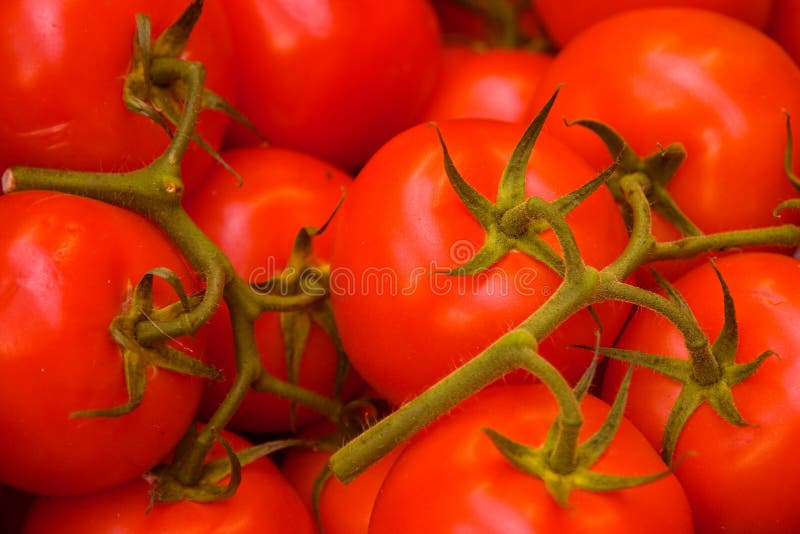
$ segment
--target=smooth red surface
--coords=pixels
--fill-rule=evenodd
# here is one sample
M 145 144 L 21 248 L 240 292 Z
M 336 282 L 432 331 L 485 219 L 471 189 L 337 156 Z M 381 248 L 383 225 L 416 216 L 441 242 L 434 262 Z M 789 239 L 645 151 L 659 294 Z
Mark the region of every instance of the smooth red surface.
M 128 402 L 120 350 L 107 330 L 113 318 L 123 311 L 131 291 L 145 273 L 157 267 L 169 268 L 180 276 L 188 294 L 199 290 L 199 282 L 175 248 L 155 226 L 134 213 L 93 200 L 51 192 L 20 192 L 0 197 L 0 211 L 5 215 L 0 239 L 0 369 L 0 424 L 5 439 L 0 440 L 0 482 L 33 492 L 58 495 L 94 491 L 137 478 L 172 449 L 194 417 L 202 390 L 202 379 L 163 370 L 150 369 L 143 403 L 133 412 L 122 417 L 69 419 L 72 412 L 113 407 Z M 178 297 L 165 281 L 154 279 L 156 306 L 174 303 Z M 203 358 L 202 346 L 184 337 L 173 345 L 194 357 Z
M 314 155 L 348 170 L 358 169 L 377 148 L 393 135 L 415 123 L 434 84 L 439 67 L 440 33 L 435 14 L 427 0 L 406 0 L 402 2 L 376 2 L 372 0 L 240 0 L 224 4 L 234 31 L 238 88 L 237 105 L 275 146 L 291 148 Z M 233 128 L 227 143 L 233 145 L 255 142 L 243 134 L 241 128 Z
M 759 29 L 763 29 L 767 24 L 774 0 L 536 0 L 536 10 L 549 36 L 557 47 L 561 48 L 577 35 L 594 24 L 619 13 L 639 9 L 663 7 L 685 7 L 702 9 L 716 12 L 738 19 Z
M 552 60 L 552 56 L 523 49 L 497 49 L 479 50 L 457 45 L 445 46 L 442 55 L 442 66 L 436 86 L 423 115 L 426 120 L 438 120 L 460 118 L 482 118 L 529 123 L 534 117 L 529 106 L 540 79 Z

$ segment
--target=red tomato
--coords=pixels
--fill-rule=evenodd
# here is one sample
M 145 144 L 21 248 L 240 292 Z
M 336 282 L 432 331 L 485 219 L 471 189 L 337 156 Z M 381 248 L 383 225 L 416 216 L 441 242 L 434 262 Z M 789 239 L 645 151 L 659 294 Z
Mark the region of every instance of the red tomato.
M 533 446 L 541 446 L 558 411 L 552 395 L 543 385 L 506 385 L 485 390 L 415 438 L 395 462 L 379 492 L 372 515 L 370 534 L 421 532 L 462 532 L 538 534 L 644 533 L 692 533 L 691 513 L 685 494 L 672 474 L 650 484 L 609 493 L 574 490 L 569 497 L 569 507 L 561 507 L 547 491 L 543 481 L 516 468 L 498 451 L 483 429 L 490 428 L 516 441 Z M 645 475 L 663 471 L 665 467 L 657 453 L 630 422 L 623 420 L 615 437 L 593 468 L 596 472 L 620 475 Z M 585 421 L 580 440 L 584 441 L 600 427 L 608 412 L 608 406 L 595 397 L 587 396 L 581 406 Z
M 566 127 L 561 121 L 588 118 L 603 121 L 618 131 L 638 154 L 645 155 L 674 142 L 683 143 L 688 157 L 666 187 L 686 214 L 705 233 L 777 224 L 771 212 L 781 202 L 795 195 L 783 171 L 786 137 L 784 108 L 794 115 L 800 114 L 800 70 L 776 43 L 758 31 L 734 19 L 706 11 L 675 8 L 631 11 L 605 20 L 585 31 L 560 52 L 542 81 L 535 102 L 544 102 L 556 85 L 564 83 L 549 120 L 549 130 L 600 169 L 612 159 L 598 138 L 581 127 Z M 663 218 L 654 218 L 654 232 L 660 240 L 665 234 Z M 800 145 L 796 146 L 795 160 L 800 156 Z
M 638 9 L 660 7 L 684 7 L 695 8 L 718 12 L 742 21 L 762 30 L 766 25 L 772 8 L 773 0 L 536 0 L 536 10 L 555 45 L 560 48 L 577 35 L 594 24 L 615 14 Z
M 395 460 L 403 448 L 402 444 L 371 466 L 354 480 L 345 485 L 333 476 L 326 482 L 319 499 L 319 520 L 324 534 L 367 534 L 373 506 L 380 487 Z M 333 453 L 322 450 L 295 448 L 286 453 L 281 469 L 283 473 L 298 492 L 309 510 L 313 512 L 313 488 L 317 478 Z
M 800 292 L 797 285 L 800 261 L 786 256 L 764 253 L 743 253 L 720 258 L 717 263 L 735 302 L 739 336 L 736 358 L 737 363 L 749 361 L 770 348 L 780 356 L 767 359 L 752 376 L 732 388 L 734 401 L 742 416 L 753 426 L 737 427 L 726 422 L 705 403 L 691 416 L 677 443 L 676 458 L 683 458 L 687 452 L 694 451 L 678 465 L 676 475 L 686 490 L 693 508 L 698 532 L 765 533 L 796 532 L 800 530 L 800 515 L 797 510 L 797 495 L 800 491 L 800 466 L 796 460 L 797 443 L 800 438 L 800 398 L 797 394 L 797 385 L 800 381 L 800 329 Z M 651 371 L 638 369 L 634 372 L 626 413 L 654 445 L 660 447 L 663 428 L 679 390 L 678 382 Z M 687 301 L 704 332 L 714 341 L 723 324 L 723 300 L 720 285 L 710 265 L 703 265 L 675 282 L 675 286 Z M 687 359 L 687 351 L 682 336 L 667 320 L 644 309 L 635 315 L 620 338 L 619 347 L 677 358 Z M 617 387 L 626 366 L 609 360 L 602 396 L 609 398 Z
M 22 192 L 0 197 L 0 210 L 4 220 L 0 243 L 0 317 L 0 333 L 0 421 L 5 437 L 0 443 L 0 482 L 36 493 L 56 495 L 90 492 L 133 479 L 152 467 L 172 449 L 194 417 L 202 390 L 202 379 L 163 370 L 149 372 L 143 403 L 130 414 L 116 418 L 69 418 L 72 412 L 116 407 L 128 401 L 120 351 L 108 331 L 112 319 L 123 311 L 132 288 L 151 268 L 167 267 L 179 275 L 188 293 L 199 290 L 199 283 L 177 250 L 157 228 L 134 213 L 93 200 L 52 192 Z M 178 300 L 173 290 L 162 280 L 155 278 L 154 304 L 164 305 Z M 191 340 L 180 339 L 180 347 L 196 358 L 203 354 Z
M 227 255 L 239 275 L 252 282 L 262 282 L 280 273 L 286 266 L 297 232 L 304 226 L 321 226 L 333 212 L 351 181 L 350 177 L 332 166 L 309 156 L 278 148 L 245 148 L 224 152 L 223 157 L 243 176 L 244 184 L 238 188 L 235 178 L 222 169 L 211 175 L 186 201 L 186 209 L 198 225 Z M 201 406 L 201 415 L 210 417 L 229 390 L 235 369 L 233 337 L 226 307 L 222 305 L 205 328 L 209 337 L 209 363 L 221 369 L 226 376 L 224 381 L 208 382 Z M 313 322 L 301 361 L 299 384 L 324 395 L 332 396 L 337 358 L 334 343 L 319 325 Z M 269 394 L 250 392 L 229 424 L 232 428 L 248 432 L 272 432 L 290 429 L 290 406 L 288 401 Z M 278 313 L 265 313 L 256 322 L 256 335 L 263 365 L 268 372 L 283 379 L 287 379 L 286 356 Z M 333 227 L 314 239 L 314 254 L 320 265 L 331 255 Z M 318 417 L 316 412 L 299 406 L 296 423 L 301 426 Z M 360 382 L 352 375 L 345 391 L 352 393 Z
M 176 20 L 188 4 L 188 0 L 123 0 L 98 2 L 94 0 L 9 0 L 0 3 L 0 19 L 4 21 L 0 43 L 0 63 L 3 67 L 3 82 L 0 88 L 0 169 L 20 165 L 95 171 L 123 171 L 136 169 L 149 163 L 166 148 L 169 138 L 162 128 L 149 119 L 127 110 L 122 101 L 123 79 L 130 68 L 136 13 L 150 15 L 154 38 Z M 219 7 L 210 2 L 194 31 L 184 55 L 185 59 L 204 62 L 207 70 L 206 86 L 227 98 L 232 98 L 233 89 L 231 60 L 232 54 L 229 31 Z M 228 119 L 219 112 L 204 113 L 198 127 L 199 134 L 214 147 L 219 147 Z M 184 180 L 189 184 L 199 179 L 214 161 L 197 146 L 191 146 L 183 167 Z
M 482 118 L 528 123 L 534 118 L 530 113 L 530 103 L 540 79 L 552 60 L 552 56 L 522 49 L 491 49 L 482 51 L 461 46 L 448 46 L 443 49 L 443 62 L 438 81 L 423 117 L 427 120 L 438 120 L 458 118 Z
M 775 39 L 789 54 L 794 59 L 796 63 L 800 65 L 800 32 L 797 31 L 798 24 L 800 24 L 800 3 L 795 0 L 774 0 L 775 4 L 769 24 L 767 28 L 767 33 Z
M 439 66 L 440 32 L 435 15 L 427 0 L 406 0 L 402 2 L 376 2 L 372 0 L 240 0 L 224 3 L 234 31 L 238 85 L 237 106 L 266 136 L 272 144 L 305 152 L 350 170 L 359 168 L 376 149 L 393 135 L 416 121 L 434 84 Z M 240 127 L 229 143 L 240 145 L 247 142 Z
M 380 150 L 357 177 L 339 215 L 331 281 L 332 300 L 344 346 L 355 368 L 376 391 L 393 403 L 403 402 L 475 355 L 531 314 L 560 284 L 561 278 L 541 263 L 514 251 L 483 273 L 462 278 L 436 272 L 456 267 L 466 262 L 485 241 L 485 232 L 461 201 L 445 175 L 439 141 L 433 128 L 422 124 L 398 136 Z M 524 129 L 522 125 L 484 120 L 456 120 L 439 125 L 454 161 L 464 178 L 488 199 L 495 200 L 501 174 Z M 608 192 L 602 188 L 567 216 L 587 263 L 600 268 L 609 263 L 623 247 L 627 237 L 618 212 Z M 543 134 L 538 141 L 527 172 L 527 193 L 552 200 L 577 188 L 594 177 L 586 163 L 554 139 Z M 576 380 L 587 366 L 592 356 L 566 347 L 573 343 L 594 343 L 595 324 L 586 310 L 574 316 L 541 343 L 540 350 L 572 380 Z M 628 310 L 627 305 L 608 302 L 598 307 L 607 340 L 613 340 Z M 550 230 L 542 235 L 551 244 L 556 241 Z
M 151 485 L 142 478 L 102 492 L 82 496 L 54 498 L 40 497 L 33 506 L 24 530 L 25 534 L 47 533 L 80 534 L 122 533 L 130 534 L 173 533 L 214 534 L 224 532 L 228 534 L 312 534 L 316 532 L 312 519 L 294 490 L 269 458 L 261 458 L 243 468 L 241 482 L 234 496 L 226 500 L 212 503 L 199 503 L 187 501 L 156 505 L 148 513 L 147 509 L 150 499 Z M 224 431 L 223 436 L 236 451 L 250 445 L 245 439 Z M 221 458 L 225 455 L 221 446 L 215 445 L 209 459 Z

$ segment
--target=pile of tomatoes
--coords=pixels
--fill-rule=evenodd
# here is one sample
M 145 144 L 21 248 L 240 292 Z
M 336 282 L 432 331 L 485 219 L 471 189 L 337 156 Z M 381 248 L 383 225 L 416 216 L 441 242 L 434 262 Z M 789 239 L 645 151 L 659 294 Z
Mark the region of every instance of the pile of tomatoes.
M 800 464 L 794 459 L 800 433 L 800 267 L 794 162 L 800 155 L 789 121 L 800 116 L 800 3 L 790 0 L 392 0 L 119 0 L 6 0 L 0 4 L 5 39 L 0 39 L 0 170 L 4 169 L 0 213 L 0 529 L 4 532 L 273 532 L 277 533 L 538 532 L 800 532 Z M 460 404 L 448 392 L 448 377 L 522 331 L 530 333 L 539 368 L 476 376 Z M 220 490 L 217 500 L 185 483 L 177 499 L 160 490 L 161 474 L 185 460 L 197 433 L 220 420 L 200 481 Z M 330 456 L 348 441 L 347 451 L 369 446 L 362 430 L 383 418 L 386 446 L 372 464 L 341 468 L 361 475 L 344 485 Z M 190 133 L 181 129 L 193 85 L 160 75 L 172 60 L 203 67 L 201 112 Z M 113 185 L 131 176 L 166 184 L 180 199 L 178 217 L 164 217 L 160 200 L 128 202 L 139 190 Z M 562 282 L 577 265 L 603 289 L 565 308 Z M 636 213 L 632 191 L 612 177 L 641 175 L 651 214 Z M 402 440 L 391 422 L 427 415 L 435 421 Z M 159 164 L 184 133 L 194 140 L 178 162 Z M 230 268 L 239 282 L 217 280 L 201 264 Z M 69 184 L 42 191 L 25 186 L 28 177 Z M 231 401 L 244 372 L 254 389 Z M 176 22 L 203 11 L 187 35 Z M 558 439 L 574 427 L 572 457 Z M 714 356 L 710 374 L 697 363 L 701 351 Z M 527 203 L 531 197 L 545 200 L 552 211 Z M 135 86 L 125 78 L 132 69 L 142 77 Z M 537 309 L 547 325 L 530 322 Z

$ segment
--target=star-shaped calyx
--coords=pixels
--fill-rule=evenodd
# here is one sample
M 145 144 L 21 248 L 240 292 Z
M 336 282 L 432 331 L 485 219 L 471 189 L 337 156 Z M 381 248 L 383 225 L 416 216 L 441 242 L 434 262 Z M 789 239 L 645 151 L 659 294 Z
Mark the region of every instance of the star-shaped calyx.
M 520 470 L 542 480 L 548 491 L 561 506 L 569 506 L 569 494 L 575 489 L 579 489 L 597 492 L 615 491 L 636 487 L 655 481 L 669 474 L 669 470 L 649 474 L 629 476 L 599 473 L 591 469 L 610 445 L 622 420 L 632 373 L 632 366 L 627 373 L 605 420 L 599 429 L 585 441 L 577 444 L 577 432 L 566 433 L 560 412 L 541 447 L 535 447 L 516 442 L 490 429 L 484 430 L 504 457 Z M 593 363 L 571 392 L 579 402 L 586 395 L 596 370 L 598 358 L 596 353 Z
M 592 120 L 577 120 L 567 124 L 581 126 L 595 133 L 606 146 L 610 154 L 617 162 L 617 166 L 607 181 L 609 189 L 622 210 L 628 228 L 632 227 L 632 214 L 620 185 L 621 177 L 630 174 L 640 174 L 647 197 L 654 210 L 658 212 L 685 236 L 701 235 L 702 231 L 684 214 L 667 190 L 667 185 L 687 156 L 682 144 L 674 143 L 662 148 L 643 158 L 637 155 L 617 131 L 606 124 Z
M 452 275 L 470 275 L 486 270 L 512 250 L 518 250 L 540 261 L 560 274 L 564 274 L 564 260 L 539 234 L 549 228 L 549 223 L 533 215 L 534 210 L 529 208 L 526 190 L 526 172 L 529 160 L 540 132 L 557 96 L 556 90 L 528 127 L 512 153 L 500 179 L 496 203 L 492 202 L 475 189 L 461 176 L 450 155 L 441 132 L 436 128 L 443 152 L 445 171 L 452 186 L 464 204 L 483 228 L 486 235 L 484 243 L 474 256 L 465 263 L 446 272 Z M 561 215 L 566 215 L 598 188 L 611 176 L 614 167 L 612 166 L 581 187 L 551 203 Z
M 144 275 L 132 292 L 126 309 L 112 321 L 109 330 L 113 339 L 120 347 L 129 402 L 114 407 L 86 410 L 72 413 L 71 418 L 106 417 L 120 417 L 132 412 L 140 405 L 144 398 L 147 380 L 148 367 L 155 367 L 193 376 L 215 380 L 223 378 L 220 371 L 197 359 L 169 345 L 164 340 L 148 346 L 140 344 L 136 336 L 136 325 L 142 321 L 154 321 L 173 320 L 182 317 L 201 301 L 201 295 L 187 296 L 179 278 L 175 273 L 165 268 L 156 268 Z M 179 296 L 179 303 L 160 309 L 153 309 L 153 281 L 156 276 L 168 282 Z M 188 324 L 187 331 L 191 331 Z
M 770 350 L 766 350 L 753 359 L 743 363 L 735 363 L 738 344 L 738 332 L 734 302 L 724 278 L 712 262 L 723 291 L 724 315 L 723 327 L 714 342 L 706 346 L 689 350 L 689 360 L 684 360 L 673 357 L 615 348 L 601 348 L 600 352 L 608 357 L 632 363 L 656 371 L 681 383 L 681 389 L 666 423 L 662 439 L 662 456 L 669 464 L 673 459 L 677 442 L 683 428 L 697 408 L 706 402 L 724 420 L 736 426 L 744 426 L 749 424 L 737 409 L 732 388 L 754 374 L 763 362 L 774 353 Z M 690 308 L 678 291 L 664 279 L 655 273 L 656 278 L 664 290 L 667 298 L 678 306 L 688 318 L 696 322 Z

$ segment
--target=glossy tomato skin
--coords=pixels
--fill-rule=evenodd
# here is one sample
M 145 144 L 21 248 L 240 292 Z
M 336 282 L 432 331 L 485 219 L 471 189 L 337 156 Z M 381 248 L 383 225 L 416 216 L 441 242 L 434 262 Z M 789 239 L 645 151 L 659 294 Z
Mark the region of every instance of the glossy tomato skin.
M 561 284 L 559 276 L 521 253 L 512 252 L 481 275 L 459 278 L 438 272 L 464 264 L 485 241 L 485 232 L 455 193 L 444 172 L 441 147 L 433 127 L 422 124 L 394 138 L 377 153 L 358 176 L 340 212 L 332 266 L 331 288 L 332 300 L 344 346 L 356 370 L 379 393 L 393 403 L 402 403 L 476 354 L 529 316 Z M 495 201 L 500 176 L 525 126 L 488 120 L 455 120 L 440 123 L 442 135 L 463 178 L 490 200 Z M 568 216 L 586 262 L 600 268 L 608 264 L 622 248 L 627 237 L 616 208 L 607 191 L 600 189 Z M 527 193 L 551 200 L 574 189 L 594 177 L 585 162 L 545 134 L 538 140 L 527 175 Z M 591 357 L 566 347 L 574 343 L 593 343 L 595 324 L 585 309 L 541 342 L 540 349 L 572 380 L 578 379 Z M 608 340 L 612 340 L 629 308 L 625 305 L 608 302 L 598 308 Z M 556 241 L 549 230 L 542 235 L 552 244 Z
M 243 467 L 241 484 L 232 498 L 214 503 L 198 503 L 187 501 L 165 504 L 156 504 L 147 512 L 152 486 L 142 478 L 101 492 L 82 496 L 53 498 L 41 497 L 34 503 L 23 532 L 27 534 L 50 533 L 57 532 L 65 534 L 96 534 L 112 532 L 122 534 L 180 533 L 213 534 L 223 532 L 231 534 L 314 534 L 316 530 L 311 517 L 305 509 L 299 497 L 269 458 L 262 458 Z M 250 446 L 246 440 L 229 432 L 223 432 L 223 436 L 236 451 Z M 224 452 L 217 443 L 209 458 L 214 459 L 224 457 Z
M 800 345 L 800 292 L 797 287 L 800 261 L 783 255 L 766 253 L 740 253 L 718 259 L 717 264 L 730 289 L 736 308 L 739 336 L 736 361 L 742 363 L 753 359 L 765 350 L 774 350 L 779 355 L 765 361 L 754 375 L 732 388 L 734 401 L 742 415 L 752 426 L 736 427 L 726 422 L 704 404 L 692 415 L 677 443 L 676 458 L 683 458 L 676 471 L 694 509 L 697 532 L 765 533 L 794 532 L 800 530 L 800 516 L 796 507 L 800 469 L 796 460 L 796 445 L 800 437 L 800 401 L 797 394 L 797 384 L 800 379 L 800 361 L 797 356 Z M 634 373 L 626 413 L 655 447 L 660 446 L 663 427 L 679 390 L 677 382 L 650 371 L 637 369 Z M 689 272 L 675 283 L 709 338 L 715 339 L 723 324 L 722 292 L 711 266 L 705 265 Z M 664 319 L 648 311 L 640 311 L 628 325 L 619 340 L 619 347 L 686 359 L 687 352 L 680 333 Z M 609 399 L 617 388 L 625 369 L 616 362 L 610 360 L 603 386 L 603 397 Z
M 568 507 L 561 507 L 546 490 L 543 481 L 521 471 L 508 462 L 495 447 L 483 429 L 491 428 L 516 441 L 533 446 L 541 446 L 558 411 L 552 395 L 542 384 L 496 386 L 483 391 L 413 439 L 394 464 L 378 494 L 370 525 L 370 534 L 417 532 L 461 532 L 540 534 L 583 534 L 616 532 L 692 533 L 691 514 L 685 494 L 672 474 L 652 483 L 631 489 L 606 493 L 575 490 L 570 494 Z M 624 420 L 610 446 L 595 465 L 596 472 L 623 475 L 642 475 L 666 470 L 657 453 L 630 421 Z M 585 440 L 600 426 L 608 411 L 608 405 L 594 397 L 587 396 L 581 406 L 585 422 L 580 439 Z
M 214 172 L 186 201 L 186 210 L 201 229 L 228 257 L 237 273 L 250 283 L 262 282 L 278 274 L 286 267 L 297 232 L 305 226 L 321 226 L 332 214 L 353 179 L 331 165 L 306 155 L 283 149 L 262 147 L 237 149 L 223 152 L 223 156 L 243 177 L 242 187 L 225 169 Z M 206 326 L 209 346 L 209 362 L 223 371 L 225 380 L 207 383 L 200 412 L 203 417 L 210 417 L 228 392 L 235 374 L 234 344 L 227 307 L 222 305 Z M 301 362 L 299 384 L 327 396 L 332 396 L 337 358 L 334 343 L 319 325 L 313 323 Z M 290 429 L 289 402 L 269 394 L 250 392 L 229 424 L 231 428 L 249 432 L 274 432 Z M 262 362 L 267 371 L 283 379 L 287 377 L 286 356 L 278 313 L 265 313 L 255 322 L 256 336 Z M 313 249 L 317 265 L 321 267 L 330 259 L 335 219 L 331 227 L 314 239 Z M 300 406 L 297 413 L 297 424 L 301 427 L 320 415 Z M 344 391 L 352 394 L 361 382 L 351 373 Z
M 759 29 L 764 29 L 770 17 L 773 0 L 565 0 L 536 0 L 536 9 L 549 36 L 557 47 L 561 48 L 577 35 L 594 24 L 618 13 L 639 9 L 662 7 L 684 7 L 702 9 L 716 12 L 738 19 Z
M 528 123 L 533 119 L 529 105 L 540 80 L 553 58 L 548 54 L 520 49 L 497 49 L 479 50 L 459 45 L 450 45 L 443 48 L 441 71 L 433 94 L 423 115 L 426 121 L 461 118 L 481 118 Z
M 780 202 L 794 196 L 783 167 L 786 138 L 784 109 L 794 116 L 800 113 L 800 71 L 774 41 L 751 27 L 723 15 L 699 10 L 662 8 L 628 12 L 606 19 L 582 33 L 560 52 L 541 83 L 535 102 L 542 103 L 558 84 L 564 84 L 549 120 L 549 130 L 599 169 L 611 161 L 608 151 L 594 135 L 577 126 L 567 127 L 561 122 L 587 118 L 602 121 L 617 130 L 640 156 L 652 153 L 659 147 L 678 142 L 684 145 L 688 156 L 666 188 L 691 220 L 706 233 L 776 224 L 772 211 Z M 660 239 L 664 237 L 666 223 L 660 216 L 654 218 L 654 234 Z M 799 145 L 795 146 L 795 160 L 800 154 Z M 766 70 L 775 74 L 763 77 Z
M 69 419 L 71 413 L 82 410 L 111 408 L 127 402 L 122 356 L 108 331 L 112 319 L 123 311 L 131 290 L 146 272 L 160 266 L 178 273 L 188 293 L 199 290 L 199 282 L 178 251 L 158 229 L 136 214 L 93 200 L 50 192 L 22 192 L 0 197 L 0 211 L 4 217 L 0 246 L 0 318 L 4 326 L 0 332 L 0 420 L 6 438 L 0 441 L 0 481 L 38 494 L 63 495 L 94 491 L 138 477 L 172 449 L 194 417 L 202 390 L 202 379 L 163 370 L 149 372 L 144 401 L 135 411 L 122 417 Z M 178 299 L 166 282 L 155 279 L 155 305 L 166 305 Z M 198 359 L 203 357 L 202 343 L 182 338 L 176 346 Z
M 328 0 L 244 0 L 224 3 L 234 31 L 237 72 L 237 106 L 265 135 L 271 144 L 308 153 L 348 170 L 358 169 L 377 148 L 393 135 L 415 123 L 433 86 L 439 67 L 440 33 L 435 15 L 427 0 L 391 2 Z M 257 142 L 235 126 L 227 146 Z
M 323 531 L 327 534 L 367 534 L 371 515 L 377 494 L 392 465 L 403 449 L 402 444 L 374 464 L 352 481 L 345 485 L 333 476 L 326 483 L 319 500 L 319 520 Z M 305 505 L 313 514 L 313 490 L 316 479 L 328 461 L 332 453 L 324 450 L 296 448 L 287 452 L 281 466 L 281 470 L 300 495 Z M 318 424 L 309 431 L 318 435 L 324 435 Z
M 137 169 L 149 163 L 165 149 L 169 142 L 167 133 L 151 120 L 127 110 L 122 100 L 123 80 L 130 67 L 136 14 L 143 13 L 150 15 L 154 38 L 177 19 L 189 3 L 185 0 L 124 0 L 99 2 L 92 0 L 11 0 L 0 4 L 0 17 L 4 22 L 0 44 L 0 62 L 3 66 L 3 83 L 0 87 L 0 169 L 18 165 L 93 171 L 118 172 Z M 228 99 L 233 98 L 232 49 L 228 27 L 220 8 L 215 2 L 208 2 L 184 53 L 185 59 L 203 62 L 207 70 L 206 85 Z M 198 131 L 211 146 L 219 147 L 229 119 L 220 113 L 205 112 L 199 122 Z M 214 161 L 197 146 L 192 145 L 182 168 L 185 182 L 191 184 L 199 180 Z

